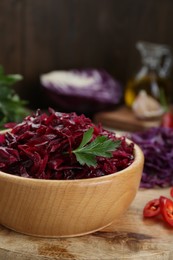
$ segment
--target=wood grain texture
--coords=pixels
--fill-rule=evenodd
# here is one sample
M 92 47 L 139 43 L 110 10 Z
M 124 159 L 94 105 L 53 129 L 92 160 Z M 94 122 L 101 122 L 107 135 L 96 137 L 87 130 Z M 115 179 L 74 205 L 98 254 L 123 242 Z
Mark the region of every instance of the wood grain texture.
M 5 70 L 9 73 L 16 73 L 23 72 L 22 69 L 22 52 L 23 48 L 22 46 L 22 42 L 24 39 L 23 30 L 23 26 L 21 12 L 22 14 L 23 6 L 22 1 L 18 1 L 10 0 L 8 2 L 4 0 L 1 0 L 0 3 L 0 64 L 4 66 Z
M 168 44 L 173 48 L 173 41 L 172 28 L 173 18 L 172 14 L 173 8 L 173 0 L 153 0 L 149 1 L 141 0 L 102 0 L 98 1 L 78 0 L 52 0 L 48 1 L 36 0 L 8 0 L 10 1 L 1 0 L 0 5 L 0 63 L 5 66 L 6 71 L 12 73 L 17 72 L 23 74 L 25 78 L 19 90 L 22 96 L 30 100 L 30 106 L 37 107 L 47 101 L 40 98 L 41 93 L 39 85 L 39 74 L 58 69 L 82 68 L 91 67 L 104 68 L 124 84 L 126 83 L 128 78 L 132 76 L 140 66 L 140 58 L 134 44 L 139 40 Z M 173 72 L 171 76 L 173 83 Z
M 126 131 L 127 132 L 131 132 L 140 131 L 148 129 L 152 127 L 157 127 L 160 125 L 161 121 L 161 119 L 160 119 L 140 120 L 136 118 L 132 110 L 124 106 L 123 106 L 119 108 L 119 109 L 111 111 L 100 112 L 96 114 L 95 115 L 93 119 L 93 120 L 96 124 L 101 123 L 104 127 L 108 127 L 113 129 Z
M 80 237 L 72 238 L 55 238 L 57 239 L 40 238 L 19 234 L 1 226 L 0 227 L 0 260 L 24 260 L 54 260 L 52 259 L 63 260 L 71 259 L 80 260 L 101 260 L 115 260 L 129 259 L 140 260 L 148 259 L 146 260 L 169 260 L 173 259 L 173 243 L 172 239 L 173 233 L 173 229 L 160 220 L 148 219 L 143 220 L 142 211 L 144 206 L 148 200 L 159 197 L 160 195 L 169 196 L 169 189 L 146 190 L 139 190 L 135 199 L 126 213 L 120 218 L 118 222 L 114 223 L 103 231 Z

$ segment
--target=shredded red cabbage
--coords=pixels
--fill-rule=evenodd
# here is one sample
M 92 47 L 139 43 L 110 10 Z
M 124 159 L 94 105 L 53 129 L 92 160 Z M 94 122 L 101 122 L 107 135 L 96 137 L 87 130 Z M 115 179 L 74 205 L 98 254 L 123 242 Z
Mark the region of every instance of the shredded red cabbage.
M 160 187 L 173 186 L 173 129 L 166 128 L 162 127 L 155 127 L 157 128 L 152 128 L 148 130 L 142 131 L 144 132 L 133 133 L 130 138 L 133 141 L 139 145 L 143 151 L 145 157 L 144 170 L 143 172 L 140 186 L 146 188 L 151 188 L 159 186 Z
M 41 113 L 39 109 L 36 113 L 25 118 L 22 123 L 15 125 L 10 132 L 0 135 L 0 170 L 7 173 L 24 177 L 43 179 L 77 179 L 98 177 L 114 173 L 127 167 L 134 161 L 134 143 L 127 144 L 125 137 L 118 137 L 112 132 L 106 130 L 99 126 L 94 125 L 89 118 L 87 118 L 83 115 L 77 116 L 76 113 L 62 113 L 56 112 L 52 109 L 49 109 L 49 114 Z M 71 151 L 79 146 L 81 142 L 84 133 L 91 127 L 94 129 L 93 137 L 95 138 L 99 135 L 104 135 L 114 140 L 121 139 L 121 145 L 113 154 L 113 158 L 97 157 L 97 167 L 81 166 L 76 159 L 75 155 Z M 70 155 L 68 157 L 66 152 Z

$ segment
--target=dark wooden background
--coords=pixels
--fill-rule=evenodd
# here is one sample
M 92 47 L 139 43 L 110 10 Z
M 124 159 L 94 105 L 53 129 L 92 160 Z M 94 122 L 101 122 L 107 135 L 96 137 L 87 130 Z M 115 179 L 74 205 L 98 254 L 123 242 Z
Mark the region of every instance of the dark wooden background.
M 39 75 L 46 72 L 57 69 L 83 68 L 89 67 L 104 68 L 119 80 L 125 85 L 126 81 L 136 70 L 140 63 L 139 55 L 135 47 L 135 43 L 140 40 L 167 44 L 173 47 L 173 0 L 59 0 L 0 0 L 0 63 L 4 66 L 6 73 L 21 73 L 24 77 L 24 79 L 17 89 L 21 96 L 30 100 L 31 107 L 45 106 L 41 99 L 39 84 Z

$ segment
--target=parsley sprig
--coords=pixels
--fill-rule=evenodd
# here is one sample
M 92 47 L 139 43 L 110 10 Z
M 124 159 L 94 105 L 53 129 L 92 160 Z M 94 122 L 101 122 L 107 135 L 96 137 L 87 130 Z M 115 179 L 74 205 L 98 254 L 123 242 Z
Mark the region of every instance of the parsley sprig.
M 72 151 L 75 155 L 78 162 L 82 165 L 84 165 L 96 167 L 97 165 L 97 163 L 96 156 L 100 156 L 110 158 L 112 157 L 112 152 L 116 150 L 120 145 L 121 141 L 119 140 L 113 141 L 115 140 L 110 139 L 106 136 L 97 136 L 92 142 L 94 128 L 89 128 L 84 134 L 81 142 L 79 146 L 79 147 Z
M 13 87 L 14 84 L 21 80 L 22 80 L 22 76 L 19 74 L 11 74 L 7 75 L 5 74 L 2 66 L 0 64 L 0 128 L 4 128 L 4 124 L 8 123 L 9 122 L 15 122 L 17 123 L 21 121 L 25 116 L 29 114 L 29 112 L 26 107 L 27 102 L 21 99 Z

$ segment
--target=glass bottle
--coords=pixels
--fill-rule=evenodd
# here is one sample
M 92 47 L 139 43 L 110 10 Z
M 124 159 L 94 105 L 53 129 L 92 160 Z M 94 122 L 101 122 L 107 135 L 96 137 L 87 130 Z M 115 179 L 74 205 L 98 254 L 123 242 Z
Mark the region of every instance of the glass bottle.
M 142 66 L 134 78 L 130 79 L 127 84 L 125 91 L 125 104 L 131 108 L 136 97 L 141 90 L 146 90 L 147 94 L 158 100 L 160 103 L 162 96 L 161 98 L 162 92 L 167 99 L 168 104 L 172 102 L 172 90 L 169 78 L 170 74 L 170 70 L 172 66 L 172 56 L 171 51 L 169 47 L 165 45 L 151 43 L 145 42 L 137 42 L 136 47 L 139 51 L 141 55 Z

